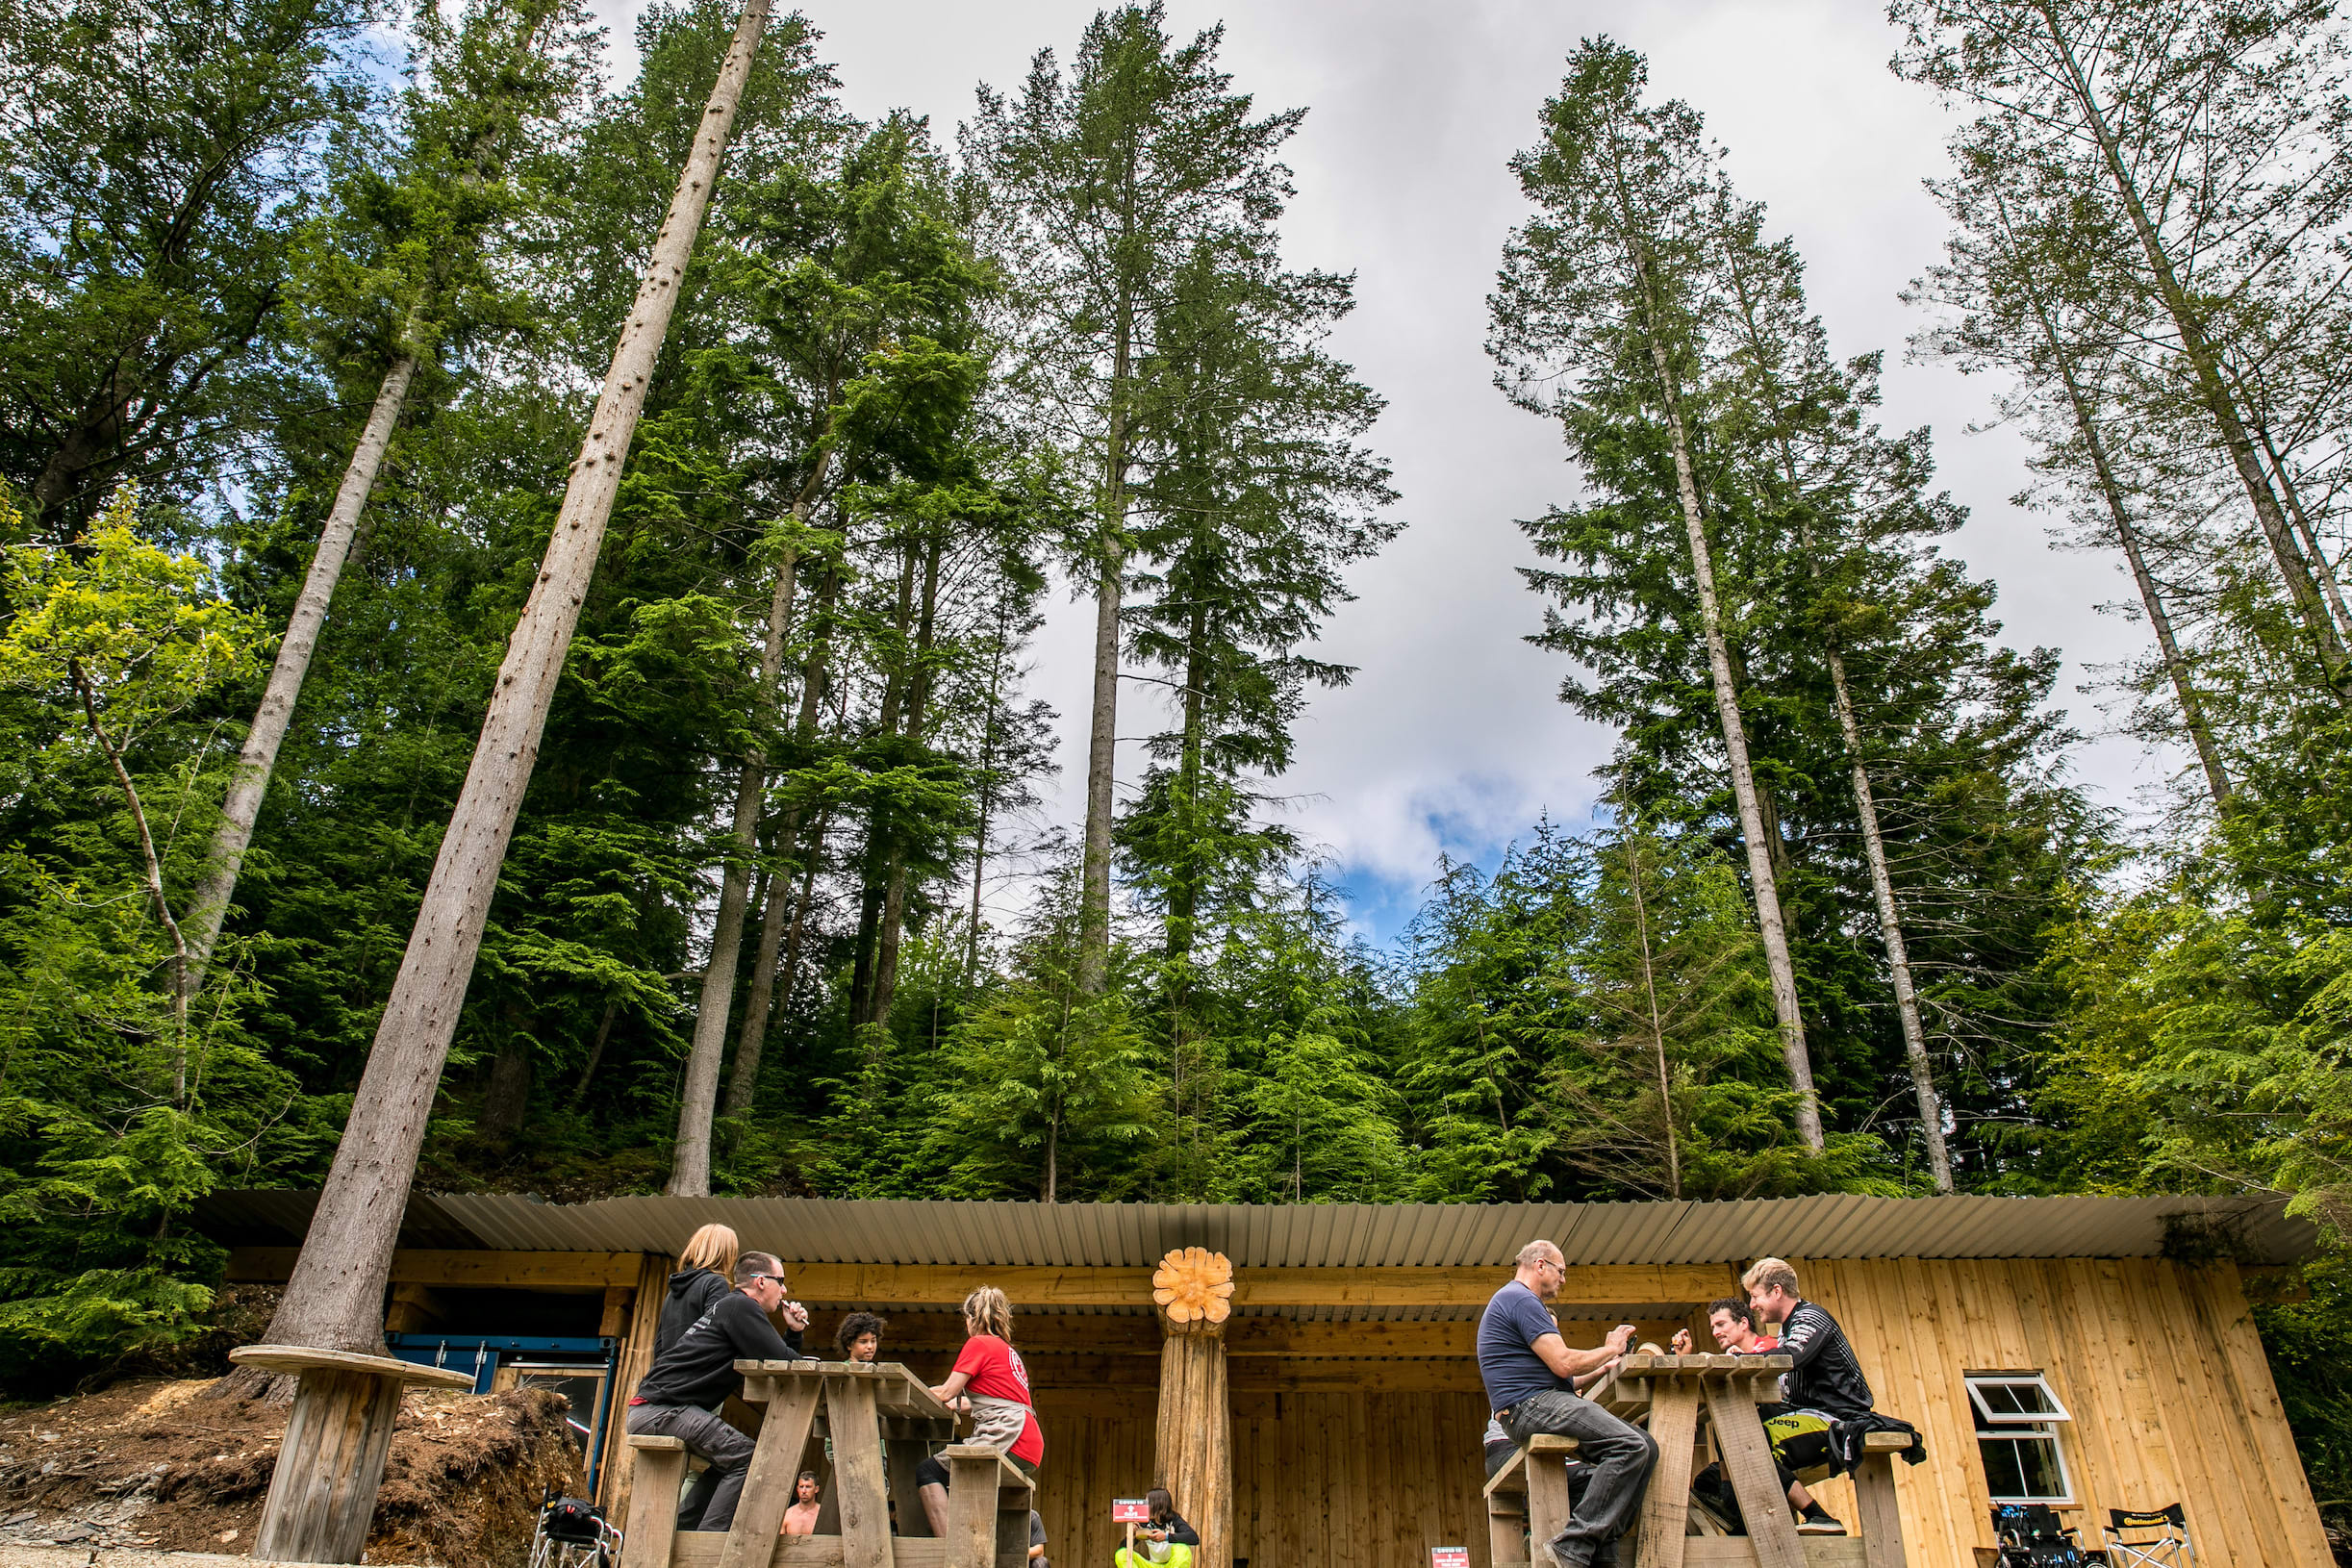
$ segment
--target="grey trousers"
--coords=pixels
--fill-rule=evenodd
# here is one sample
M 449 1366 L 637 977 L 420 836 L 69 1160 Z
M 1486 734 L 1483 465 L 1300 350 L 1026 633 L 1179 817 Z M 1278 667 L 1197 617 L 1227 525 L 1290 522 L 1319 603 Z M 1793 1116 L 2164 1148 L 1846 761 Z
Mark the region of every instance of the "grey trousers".
M 1565 1528 L 1549 1543 L 1556 1560 L 1570 1568 L 1584 1568 L 1633 1522 L 1657 1454 L 1657 1443 L 1647 1433 L 1613 1417 L 1592 1402 L 1561 1389 L 1533 1395 L 1519 1402 L 1501 1421 L 1513 1441 L 1524 1445 L 1534 1434 L 1562 1435 L 1576 1439 L 1591 1477 Z
M 697 1407 L 645 1404 L 629 1406 L 625 1428 L 631 1435 L 670 1436 L 684 1441 L 690 1453 L 707 1459 L 708 1494 L 696 1490 L 680 1508 L 681 1527 L 721 1531 L 731 1526 L 754 1449 L 754 1441 L 712 1412 Z M 688 1505 L 698 1507 L 699 1521 L 687 1519 Z

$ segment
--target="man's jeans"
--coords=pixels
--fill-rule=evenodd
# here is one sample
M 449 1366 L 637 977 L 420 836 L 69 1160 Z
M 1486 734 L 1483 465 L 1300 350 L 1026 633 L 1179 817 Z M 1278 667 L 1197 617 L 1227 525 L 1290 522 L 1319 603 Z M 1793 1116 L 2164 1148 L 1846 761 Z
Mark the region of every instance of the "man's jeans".
M 629 1405 L 625 1428 L 630 1435 L 670 1436 L 684 1440 L 689 1453 L 706 1458 L 709 1468 L 681 1504 L 679 1528 L 724 1531 L 732 1523 L 754 1449 L 753 1440 L 711 1412 L 695 1406 Z M 699 1520 L 690 1517 L 690 1509 L 699 1514 Z
M 1579 1441 L 1579 1456 L 1591 1469 L 1590 1480 L 1565 1528 L 1549 1543 L 1556 1559 L 1572 1568 L 1583 1568 L 1633 1522 L 1657 1454 L 1657 1443 L 1646 1433 L 1617 1419 L 1595 1404 L 1566 1390 L 1552 1390 L 1522 1399 L 1502 1421 L 1506 1432 L 1521 1446 L 1535 1434 L 1563 1435 Z

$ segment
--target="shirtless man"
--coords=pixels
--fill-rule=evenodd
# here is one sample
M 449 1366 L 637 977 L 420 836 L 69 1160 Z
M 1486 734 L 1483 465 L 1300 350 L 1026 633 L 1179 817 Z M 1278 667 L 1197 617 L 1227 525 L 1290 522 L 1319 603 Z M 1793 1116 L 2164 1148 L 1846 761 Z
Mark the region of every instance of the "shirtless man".
M 814 1535 L 819 1520 L 821 1502 L 821 1484 L 815 1472 L 802 1471 L 796 1481 L 795 1501 L 787 1509 L 783 1518 L 780 1533 L 787 1536 Z

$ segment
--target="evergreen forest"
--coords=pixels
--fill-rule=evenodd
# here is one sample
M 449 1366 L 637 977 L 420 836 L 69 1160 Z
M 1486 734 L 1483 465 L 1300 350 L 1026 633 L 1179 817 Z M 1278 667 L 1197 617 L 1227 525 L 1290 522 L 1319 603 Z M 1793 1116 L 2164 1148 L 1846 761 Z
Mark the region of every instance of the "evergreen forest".
M 1156 2 L 1102 11 L 952 125 L 848 112 L 815 20 L 765 10 L 698 231 L 664 220 L 747 11 L 655 0 L 621 58 L 578 0 L 0 0 L 0 1383 L 32 1392 L 106 1375 L 203 1330 L 226 1257 L 186 1216 L 212 1190 L 320 1185 L 376 1055 L 424 1037 L 422 1190 L 1250 1202 L 1694 1200 L 1816 1194 L 2286 1193 L 2325 1246 L 2258 1311 L 2317 1494 L 2352 1515 L 2352 33 L 2328 0 L 1892 0 L 1892 71 L 1950 113 L 1942 256 L 1909 286 L 1911 339 L 1835 355 L 1796 245 L 1733 180 L 1703 115 L 1608 38 L 1576 48 L 1508 166 L 1523 199 L 1485 304 L 1496 417 L 1538 419 L 1562 442 L 1556 504 L 1491 526 L 1524 540 L 1524 634 L 1552 656 L 1565 708 L 1614 736 L 1591 821 L 1531 821 L 1499 858 L 1440 860 L 1401 940 L 1368 942 L 1284 785 L 1317 697 L 1355 678 L 1319 641 L 1412 509 L 1379 445 L 1383 395 L 1333 348 L 1358 279 L 1285 259 L 1301 105 L 1269 104 Z M 1978 376 L 1985 417 L 2027 437 L 2014 525 L 2115 563 L 2141 650 L 2100 695 L 2170 772 L 2160 810 L 2128 818 L 2080 784 L 2059 651 L 2006 640 L 1994 583 L 1960 556 L 1933 433 L 1881 420 L 1886 354 Z M 464 866 L 452 918 L 479 950 L 433 1006 L 406 1001 L 434 900 Z M 1087 711 L 1057 715 L 1032 679 L 1050 614 L 1091 627 Z M 607 493 L 574 579 L 553 567 L 592 478 Z M 460 843 L 465 799 L 498 786 L 508 830 Z M 633 372 L 613 356 L 658 290 L 667 315 Z M 1088 736 L 1083 779 L 1053 774 L 1060 723 Z M 540 689 L 518 661 L 560 599 Z

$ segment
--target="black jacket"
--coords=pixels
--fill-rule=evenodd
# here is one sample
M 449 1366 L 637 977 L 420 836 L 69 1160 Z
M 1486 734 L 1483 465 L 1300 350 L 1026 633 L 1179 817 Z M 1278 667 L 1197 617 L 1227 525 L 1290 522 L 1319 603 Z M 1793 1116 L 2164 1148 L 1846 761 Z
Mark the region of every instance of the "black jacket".
M 667 1297 L 661 1307 L 655 1333 L 654 1355 L 656 1362 L 693 1325 L 708 1313 L 732 1288 L 723 1275 L 714 1270 L 699 1268 L 674 1273 L 670 1277 Z
M 1873 1403 L 1871 1390 L 1843 1331 L 1827 1310 L 1809 1302 L 1799 1302 L 1781 1326 L 1778 1353 L 1791 1355 L 1795 1365 L 1782 1379 L 1783 1401 L 1791 1407 L 1817 1411 L 1836 1421 L 1850 1421 L 1871 1413 Z
M 748 1296 L 729 1290 L 701 1317 L 687 1327 L 666 1349 L 659 1348 L 668 1318 L 656 1328 L 657 1349 L 652 1365 L 637 1389 L 637 1401 L 651 1405 L 715 1407 L 742 1388 L 742 1377 L 733 1369 L 736 1359 L 801 1359 L 800 1334 L 780 1335 Z
M 1153 1522 L 1147 1528 L 1165 1530 L 1168 1533 L 1168 1543 L 1172 1545 L 1182 1545 L 1197 1549 L 1201 1545 L 1197 1530 L 1180 1517 L 1173 1513 L 1167 1519 Z

